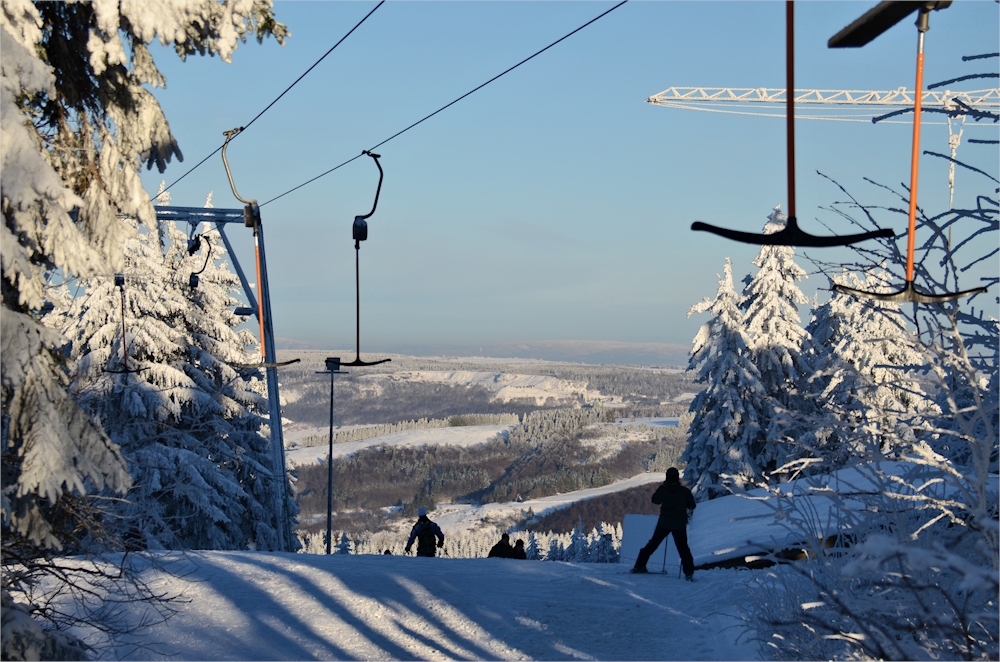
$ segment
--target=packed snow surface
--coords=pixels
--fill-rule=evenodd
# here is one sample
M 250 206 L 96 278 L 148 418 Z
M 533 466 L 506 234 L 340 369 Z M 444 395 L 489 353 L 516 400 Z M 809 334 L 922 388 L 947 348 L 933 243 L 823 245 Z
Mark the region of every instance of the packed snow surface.
M 171 553 L 156 557 L 172 574 L 145 571 L 158 588 L 184 596 L 172 606 L 178 611 L 168 622 L 152 627 L 143 638 L 150 648 L 124 652 L 124 659 L 233 660 L 385 659 L 694 660 L 755 659 L 756 651 L 734 606 L 745 600 L 744 582 L 752 575 L 748 571 L 716 570 L 699 573 L 692 584 L 664 574 L 631 575 L 623 565 L 489 559 L 462 559 L 364 555 L 317 555 L 240 552 L 197 552 L 185 554 Z

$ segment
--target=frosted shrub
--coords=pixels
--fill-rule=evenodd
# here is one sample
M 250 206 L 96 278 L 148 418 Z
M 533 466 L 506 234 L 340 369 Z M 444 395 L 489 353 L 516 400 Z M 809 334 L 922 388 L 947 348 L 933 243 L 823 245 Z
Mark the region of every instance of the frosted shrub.
M 774 568 L 753 583 L 744 617 L 756 626 L 763 655 L 780 659 L 996 659 L 998 652 L 998 590 L 995 536 L 996 490 L 988 491 L 984 510 L 964 506 L 962 498 L 974 485 L 915 456 L 912 460 L 882 467 L 875 464 L 864 467 L 858 482 L 814 490 L 820 503 L 813 508 L 797 507 L 780 498 L 775 513 L 806 541 L 810 560 Z M 837 523 L 838 534 L 825 538 L 816 535 L 818 520 Z
M 776 568 L 758 582 L 747 603 L 746 618 L 756 629 L 764 656 L 791 659 L 1000 659 L 1000 533 L 997 478 L 1000 333 L 990 292 L 990 316 L 974 307 L 985 304 L 983 295 L 937 305 L 894 307 L 847 299 L 837 302 L 839 321 L 840 357 L 827 362 L 816 380 L 831 395 L 825 417 L 816 427 L 830 430 L 823 453 L 798 461 L 854 465 L 861 478 L 849 485 L 828 481 L 811 500 L 774 499 L 775 518 L 809 544 L 809 561 Z M 918 230 L 931 237 L 918 250 L 917 284 L 923 292 L 961 291 L 960 277 L 992 259 L 995 264 L 998 211 L 994 177 L 976 168 L 970 170 L 993 179 L 967 208 L 957 207 L 934 216 L 921 216 Z M 890 239 L 879 248 L 864 251 L 864 264 L 849 266 L 870 273 L 862 288 L 874 290 L 885 277 L 872 275 L 871 257 L 897 281 L 905 253 Z M 865 212 L 863 228 L 873 224 L 873 207 L 865 207 L 852 198 L 845 206 Z M 992 269 L 978 281 L 995 288 L 1000 278 Z M 835 535 L 825 538 L 818 534 L 833 528 Z M 897 461 L 883 463 L 888 454 Z

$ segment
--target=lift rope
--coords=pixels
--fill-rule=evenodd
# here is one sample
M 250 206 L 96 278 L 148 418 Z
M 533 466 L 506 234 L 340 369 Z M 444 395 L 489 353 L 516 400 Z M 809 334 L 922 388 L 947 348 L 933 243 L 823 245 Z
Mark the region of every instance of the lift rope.
M 355 217 L 352 229 L 352 235 L 355 242 L 356 258 L 356 357 L 354 361 L 340 364 L 344 366 L 371 366 L 388 362 L 392 359 L 384 359 L 376 361 L 362 361 L 360 353 L 360 273 L 359 262 L 360 242 L 367 240 L 367 219 L 371 217 L 376 210 L 384 173 L 379 161 L 380 155 L 374 153 L 369 150 L 365 150 L 361 154 L 369 156 L 373 159 L 379 170 L 379 180 L 372 209 L 368 214 Z
M 891 229 L 881 229 L 871 232 L 846 235 L 818 236 L 807 233 L 799 228 L 796 216 L 795 184 L 794 83 L 794 4 L 792 0 L 787 0 L 786 5 L 786 124 L 787 146 L 788 216 L 785 227 L 779 231 L 769 234 L 745 232 L 722 228 L 699 221 L 692 224 L 691 229 L 695 231 L 705 231 L 739 242 L 758 245 L 774 245 L 816 247 L 845 246 L 875 238 L 891 238 L 894 234 Z
M 915 287 L 914 280 L 915 262 L 914 258 L 915 248 L 916 217 L 920 147 L 920 139 L 924 62 L 924 36 L 929 27 L 929 17 L 932 10 L 946 8 L 951 2 L 925 2 L 919 6 L 919 13 L 916 25 L 918 34 L 916 68 L 916 79 L 914 99 L 911 162 L 911 172 L 909 198 L 905 284 L 899 291 L 887 293 L 871 292 L 852 288 L 839 284 L 834 285 L 835 290 L 856 296 L 886 302 L 907 302 L 932 304 L 941 303 L 986 292 L 987 288 L 983 287 L 950 293 L 936 294 L 922 292 Z M 888 4 L 912 5 L 916 3 L 882 3 Z M 891 27 L 892 23 L 883 27 L 883 31 Z
M 280 94 L 252 119 L 244 125 L 244 129 L 250 126 L 273 106 L 299 82 L 317 66 L 378 9 L 386 0 L 382 0 L 339 40 Z M 164 192 L 174 186 L 224 148 L 224 144 L 205 157 L 168 186 L 165 187 Z
M 622 0 L 612 7 L 524 59 L 457 98 L 370 148 L 370 151 L 378 148 L 469 96 L 565 40 L 625 4 L 629 0 Z M 310 179 L 268 200 L 259 206 L 263 207 L 325 176 L 354 161 L 365 153 L 361 153 Z

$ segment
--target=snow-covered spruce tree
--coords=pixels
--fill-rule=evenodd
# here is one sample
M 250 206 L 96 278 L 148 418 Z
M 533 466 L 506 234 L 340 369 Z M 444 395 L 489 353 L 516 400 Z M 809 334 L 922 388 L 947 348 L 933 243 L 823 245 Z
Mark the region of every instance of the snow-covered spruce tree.
M 772 406 L 751 355 L 744 329 L 744 318 L 733 284 L 731 262 L 727 259 L 715 300 L 706 299 L 692 307 L 688 314 L 711 312 L 712 318 L 702 326 L 695 337 L 688 369 L 697 372 L 696 382 L 706 385 L 691 403 L 690 410 L 694 416 L 689 428 L 689 441 L 679 461 L 686 463 L 684 476 L 698 499 L 704 500 L 728 493 L 726 484 L 741 490 L 763 480 L 763 471 L 756 459 L 761 453 L 766 440 L 762 422 L 770 419 Z
M 563 561 L 565 554 L 565 548 L 557 536 L 553 536 L 550 540 L 546 555 L 544 560 L 549 561 Z
M 526 547 L 526 556 L 528 560 L 541 560 L 541 554 L 537 538 L 534 532 L 532 530 L 528 535 L 528 541 Z
M 64 332 L 72 341 L 79 368 L 73 387 L 87 410 L 97 417 L 128 460 L 133 486 L 126 499 L 109 508 L 120 530 L 131 534 L 132 544 L 155 549 L 279 549 L 276 516 L 271 510 L 277 478 L 271 474 L 267 440 L 259 434 L 266 408 L 258 375 L 236 370 L 230 365 L 252 363 L 255 355 L 245 349 L 256 342 L 250 332 L 234 330 L 240 320 L 232 313 L 238 281 L 226 264 L 215 261 L 224 256 L 217 230 L 198 235 L 202 248 L 192 256 L 187 252 L 188 236 L 169 221 L 158 233 L 142 232 L 125 242 L 124 287 L 117 287 L 103 278 L 84 282 L 89 294 L 70 307 Z M 198 287 L 190 288 L 189 275 L 200 270 Z M 120 303 L 125 298 L 124 322 Z
M 810 327 L 816 339 L 808 345 L 815 372 L 811 382 L 813 398 L 824 407 L 807 418 L 803 433 L 797 437 L 801 458 L 816 461 L 809 472 L 828 471 L 855 463 L 858 458 L 892 457 L 898 448 L 907 448 L 914 440 L 907 435 L 913 424 L 913 415 L 932 414 L 938 410 L 925 394 L 916 374 L 924 362 L 916 336 L 909 331 L 898 304 L 859 298 L 835 291 L 827 301 L 816 308 Z M 862 281 L 852 272 L 846 272 L 831 281 L 866 291 L 890 291 L 886 272 L 870 271 Z M 907 426 L 899 427 L 899 420 L 907 420 Z
M 3 0 L 0 15 L 0 130 L 2 134 L 0 199 L 4 220 L 0 256 L 2 383 L 2 515 L 4 559 L 29 558 L 37 570 L 48 555 L 72 548 L 80 535 L 98 525 L 93 502 L 85 496 L 100 488 L 120 493 L 130 486 L 121 453 L 93 421 L 79 409 L 67 391 L 67 370 L 62 354 L 64 339 L 39 323 L 38 314 L 47 307 L 46 278 L 51 275 L 64 278 L 114 273 L 122 265 L 120 245 L 134 230 L 118 221 L 118 215 L 131 215 L 151 227 L 154 212 L 138 178 L 141 163 L 163 165 L 180 153 L 157 102 L 145 87 L 164 84 L 147 47 L 154 39 L 174 46 L 179 55 L 214 53 L 227 60 L 246 35 L 285 37 L 285 27 L 275 22 L 268 2 L 116 3 L 30 2 L 26 0 Z M 9 575 L 4 567 L 4 593 L 27 577 Z M 33 641 L 5 628 L 3 641 Z M 17 657 L 27 651 L 4 648 L 4 656 Z
M 569 546 L 565 551 L 563 560 L 580 563 L 586 562 L 590 562 L 590 548 L 587 535 L 584 530 L 581 518 L 581 521 L 574 529 L 572 533 Z
M 760 374 L 762 384 L 774 407 L 773 416 L 760 422 L 767 438 L 755 458 L 756 465 L 768 473 L 786 462 L 792 450 L 788 441 L 800 435 L 807 426 L 802 425 L 803 418 L 815 409 L 812 400 L 798 388 L 802 379 L 810 374 L 811 370 L 804 360 L 803 347 L 808 341 L 808 334 L 801 324 L 798 306 L 809 302 L 796 283 L 807 276 L 805 271 L 794 262 L 795 248 L 788 246 L 763 246 L 752 263 L 759 269 L 746 284 L 740 306 L 744 313 L 752 359 Z M 788 220 L 778 207 L 774 207 L 764 226 L 764 235 L 783 230 Z

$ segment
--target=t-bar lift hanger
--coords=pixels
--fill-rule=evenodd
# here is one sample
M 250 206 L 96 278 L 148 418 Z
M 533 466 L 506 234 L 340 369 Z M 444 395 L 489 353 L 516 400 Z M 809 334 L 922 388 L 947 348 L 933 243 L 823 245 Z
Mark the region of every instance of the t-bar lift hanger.
M 212 254 L 212 248 L 211 243 L 206 235 L 200 234 L 198 235 L 194 234 L 195 226 L 192 224 L 189 235 L 187 251 L 189 256 L 193 256 L 201 247 L 202 239 L 207 246 L 205 262 L 200 270 L 191 273 L 189 277 L 189 286 L 192 290 L 197 289 L 200 281 L 199 277 L 206 269 Z
M 362 360 L 360 356 L 360 312 L 359 257 L 360 242 L 367 240 L 368 229 L 366 220 L 374 214 L 377 205 L 384 173 L 379 161 L 380 155 L 366 150 L 361 153 L 372 157 L 378 168 L 380 175 L 372 210 L 368 214 L 355 217 L 352 229 L 353 238 L 355 242 L 356 256 L 356 359 L 351 362 L 340 363 L 344 366 L 371 366 L 391 361 L 391 358 L 368 362 Z
M 301 358 L 282 362 L 266 360 L 266 347 L 264 315 L 264 297 L 261 274 L 261 254 L 259 237 L 260 221 L 259 207 L 256 200 L 244 198 L 237 193 L 226 155 L 226 149 L 231 139 L 242 131 L 244 127 L 237 127 L 232 130 L 223 132 L 226 138 L 222 150 L 222 157 L 227 175 L 233 194 L 237 199 L 245 204 L 244 211 L 244 226 L 253 228 L 255 247 L 256 270 L 258 289 L 258 312 L 257 316 L 260 324 L 260 336 L 261 362 L 254 364 L 229 364 L 238 369 L 269 368 L 276 368 L 300 362 Z
M 126 375 L 140 372 L 146 368 L 129 369 L 128 364 L 125 318 L 125 294 L 124 289 L 125 281 L 124 274 L 115 274 L 114 279 L 114 285 L 119 289 L 121 297 L 121 311 L 122 339 L 121 343 L 122 349 L 122 369 L 114 370 L 104 368 L 103 372 L 115 374 L 124 374 Z
M 931 1 L 922 2 L 885 1 L 881 3 L 835 35 L 828 42 L 829 48 L 860 47 L 868 43 L 913 12 L 919 10 L 916 26 L 918 33 L 911 167 L 907 241 L 906 282 L 901 290 L 889 293 L 869 292 L 835 284 L 833 289 L 857 296 L 888 302 L 941 303 L 986 292 L 987 288 L 983 287 L 951 293 L 934 294 L 918 291 L 914 284 L 914 259 L 921 120 L 923 87 L 924 35 L 929 28 L 930 11 L 943 9 L 951 5 L 951 0 Z
M 691 229 L 695 231 L 707 231 L 729 239 L 745 243 L 760 245 L 779 245 L 813 247 L 823 247 L 844 246 L 875 238 L 892 238 L 894 234 L 891 229 L 881 229 L 865 233 L 831 236 L 818 236 L 807 233 L 799 228 L 796 217 L 795 180 L 794 89 L 794 3 L 790 0 L 786 1 L 786 124 L 787 146 L 787 167 L 789 206 L 786 224 L 782 230 L 769 234 L 751 233 L 722 228 L 698 221 L 692 224 Z

